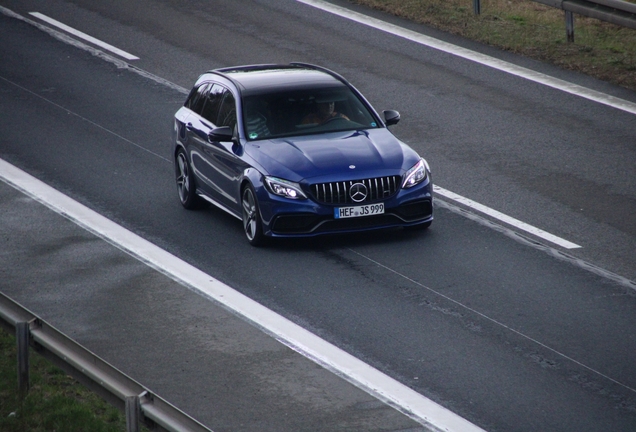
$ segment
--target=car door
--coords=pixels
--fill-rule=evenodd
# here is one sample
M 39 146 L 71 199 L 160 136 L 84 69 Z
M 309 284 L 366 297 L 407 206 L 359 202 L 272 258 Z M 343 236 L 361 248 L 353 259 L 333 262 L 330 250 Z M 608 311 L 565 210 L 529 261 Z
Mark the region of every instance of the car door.
M 212 181 L 211 168 L 206 159 L 206 149 L 209 132 L 214 128 L 221 94 L 218 87 L 215 91 L 214 83 L 206 83 L 201 85 L 196 93 L 192 98 L 191 109 L 192 114 L 187 118 L 188 142 L 187 150 L 189 154 L 193 172 L 196 177 L 198 187 L 211 197 L 215 197 L 218 193 L 214 190 L 219 188 Z
M 218 203 L 240 215 L 239 192 L 239 183 L 243 170 L 246 166 L 239 157 L 242 153 L 240 144 L 230 141 L 215 141 L 209 139 L 209 134 L 214 127 L 228 126 L 235 130 L 237 122 L 237 112 L 236 99 L 229 89 L 219 84 L 213 84 L 207 92 L 205 103 L 199 117 L 190 119 L 191 127 L 197 131 L 193 138 L 196 142 L 192 154 L 192 161 L 195 173 L 200 180 L 199 184 L 205 192 Z

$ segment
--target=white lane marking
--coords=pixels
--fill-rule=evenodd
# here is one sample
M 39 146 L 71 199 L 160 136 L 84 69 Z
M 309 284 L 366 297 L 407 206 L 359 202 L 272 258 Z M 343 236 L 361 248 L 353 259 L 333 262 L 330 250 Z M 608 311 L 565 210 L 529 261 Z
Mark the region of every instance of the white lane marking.
M 64 24 L 39 12 L 30 12 L 29 14 L 65 31 L 75 36 L 85 40 L 104 49 L 105 49 L 128 60 L 137 60 L 140 58 L 129 53 L 111 45 Z
M 575 95 L 636 115 L 636 103 L 612 96 L 519 66 L 424 35 L 375 18 L 370 17 L 320 0 L 295 0 L 299 2 L 350 20 L 423 45 L 478 63 L 538 83 Z
M 499 232 L 513 240 L 529 247 L 542 251 L 552 257 L 589 272 L 636 292 L 636 282 L 612 272 L 555 248 L 522 235 L 516 230 L 483 216 L 477 212 L 469 211 L 463 208 L 445 200 L 437 199 L 435 203 L 436 207 L 444 208 L 459 215 L 472 220 L 484 226 Z
M 509 225 L 552 243 L 567 249 L 572 249 L 581 248 L 581 246 L 547 232 L 507 215 L 476 202 L 467 198 L 435 185 L 434 186 L 434 192 L 439 195 L 451 200 L 503 222 Z
M 182 260 L 72 199 L 0 158 L 0 179 L 31 197 L 56 212 L 173 279 L 185 285 L 244 317 L 265 332 L 297 352 L 347 380 L 356 386 L 424 425 L 444 431 L 485 432 L 477 426 L 344 351 L 265 307 Z
M 12 18 L 20 20 L 46 33 L 60 41 L 66 44 L 83 50 L 97 57 L 114 65 L 119 69 L 125 69 L 138 75 L 181 93 L 185 95 L 189 95 L 189 90 L 126 62 L 92 46 L 84 43 L 66 34 L 56 30 L 46 25 L 41 24 L 16 13 L 0 5 L 0 13 Z

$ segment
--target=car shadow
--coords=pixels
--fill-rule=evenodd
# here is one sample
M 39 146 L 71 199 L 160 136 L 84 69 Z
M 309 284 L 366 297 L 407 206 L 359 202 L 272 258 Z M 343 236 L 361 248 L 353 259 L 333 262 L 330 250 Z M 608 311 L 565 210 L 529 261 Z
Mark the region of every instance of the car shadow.
M 286 252 L 293 250 L 301 252 L 339 248 L 350 248 L 373 245 L 389 245 L 403 243 L 421 242 L 433 234 L 432 228 L 420 230 L 406 229 L 397 227 L 356 233 L 328 234 L 314 237 L 294 238 L 276 238 L 268 239 L 267 248 L 273 250 L 283 250 Z

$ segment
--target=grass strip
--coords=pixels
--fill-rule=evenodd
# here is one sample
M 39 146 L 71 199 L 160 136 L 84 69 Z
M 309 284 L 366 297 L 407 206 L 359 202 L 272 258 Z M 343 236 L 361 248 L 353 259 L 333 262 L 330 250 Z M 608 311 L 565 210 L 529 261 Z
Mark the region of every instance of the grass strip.
M 594 19 L 576 15 L 574 29 L 575 41 L 568 44 L 566 35 L 564 11 L 528 0 L 481 0 L 481 15 L 475 15 L 473 11 L 473 0 L 348 0 L 352 3 L 363 5 L 450 33 L 544 62 L 550 63 L 565 69 L 576 71 L 636 91 L 636 30 L 615 25 Z M 633 4 L 636 0 L 628 0 Z
M 29 355 L 30 369 L 30 391 L 23 401 L 18 394 L 17 363 L 17 347 L 15 337 L 0 328 L 0 432 L 38 432 L 53 431 L 76 432 L 120 432 L 126 430 L 126 422 L 124 414 L 31 349 Z

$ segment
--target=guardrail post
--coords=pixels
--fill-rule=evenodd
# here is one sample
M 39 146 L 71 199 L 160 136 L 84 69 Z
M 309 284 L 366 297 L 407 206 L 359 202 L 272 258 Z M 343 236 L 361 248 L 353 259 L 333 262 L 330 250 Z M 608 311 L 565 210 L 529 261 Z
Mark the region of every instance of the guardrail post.
M 481 11 L 480 2 L 480 0 L 473 0 L 474 12 L 475 15 L 479 15 Z
M 17 353 L 18 373 L 18 386 L 21 397 L 25 397 L 29 390 L 29 324 L 26 322 L 17 322 L 16 327 Z
M 565 20 L 566 28 L 567 40 L 570 44 L 574 42 L 574 14 L 570 11 L 565 11 Z
M 127 432 L 140 432 L 140 400 L 139 396 L 130 396 L 125 398 L 125 408 Z

